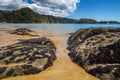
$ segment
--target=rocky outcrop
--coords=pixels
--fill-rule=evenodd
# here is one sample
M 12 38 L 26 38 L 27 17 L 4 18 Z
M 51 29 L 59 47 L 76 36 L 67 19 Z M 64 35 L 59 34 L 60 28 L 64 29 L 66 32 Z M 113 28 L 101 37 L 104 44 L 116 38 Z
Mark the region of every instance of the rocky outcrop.
M 11 34 L 22 35 L 35 36 L 40 36 L 38 35 L 32 34 L 35 32 L 27 28 L 19 28 L 14 30 L 7 32 Z
M 29 32 L 34 32 L 32 30 L 25 28 L 20 28 L 16 29 L 10 32 L 11 34 L 24 35 L 29 35 Z
M 85 29 L 81 29 L 76 32 L 69 37 L 68 42 L 68 48 L 70 51 L 69 55 L 72 60 L 73 61 L 79 65 L 79 66 L 83 67 L 86 71 L 87 72 L 101 79 L 102 80 L 120 80 L 120 28 L 87 28 Z
M 53 62 L 56 58 L 55 51 L 56 53 L 56 47 L 55 47 L 53 42 L 48 39 L 44 37 L 40 38 L 36 38 L 22 41 L 15 44 L 3 47 L 0 48 L 0 79 L 9 77 L 13 76 L 17 76 L 24 75 L 34 74 L 38 73 L 47 68 L 53 64 Z

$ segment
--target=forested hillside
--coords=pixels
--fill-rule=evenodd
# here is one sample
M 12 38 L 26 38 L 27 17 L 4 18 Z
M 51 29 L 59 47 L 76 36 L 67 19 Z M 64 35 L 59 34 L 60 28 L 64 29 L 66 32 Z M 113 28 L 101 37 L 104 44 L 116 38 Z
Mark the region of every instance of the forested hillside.
M 0 11 L 0 22 L 15 23 L 72 23 L 76 20 L 72 19 L 71 19 L 56 17 L 48 15 L 45 15 L 39 14 L 35 12 L 34 12 L 29 8 L 22 8 L 22 9 L 14 11 Z

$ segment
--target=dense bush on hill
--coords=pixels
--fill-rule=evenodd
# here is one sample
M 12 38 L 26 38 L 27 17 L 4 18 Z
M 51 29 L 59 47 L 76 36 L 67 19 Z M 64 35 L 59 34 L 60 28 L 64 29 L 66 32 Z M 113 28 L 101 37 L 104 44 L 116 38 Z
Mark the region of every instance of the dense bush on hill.
M 97 21 L 93 19 L 81 18 L 81 19 L 76 21 L 76 23 L 89 23 L 87 24 L 92 23 L 97 23 Z
M 75 21 L 74 19 L 69 19 L 65 18 L 55 17 L 49 15 L 45 15 L 39 14 L 35 12 L 34 12 L 29 8 L 22 8 L 22 9 L 14 11 L 0 11 L 0 22 L 15 23 L 71 23 Z
M 97 23 L 100 24 L 109 24 L 107 23 L 112 24 L 120 23 L 120 22 L 114 21 L 101 21 L 99 22 L 93 19 L 83 18 L 82 18 L 78 20 L 66 18 L 58 17 L 47 15 L 39 14 L 33 11 L 29 8 L 25 7 L 27 8 L 23 8 L 19 10 L 11 11 L 7 11 L 9 10 L 1 11 L 0 9 L 0 22 L 15 23 L 79 23 L 84 24 L 82 23 L 93 24 Z

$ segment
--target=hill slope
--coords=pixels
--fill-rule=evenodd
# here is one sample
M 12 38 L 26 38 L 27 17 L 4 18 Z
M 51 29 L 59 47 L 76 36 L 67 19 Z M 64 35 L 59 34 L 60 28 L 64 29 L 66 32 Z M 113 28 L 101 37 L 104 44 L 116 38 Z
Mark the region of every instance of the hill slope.
M 0 22 L 15 23 L 73 23 L 88 24 L 96 24 L 94 23 L 101 24 L 120 24 L 120 22 L 116 21 L 99 21 L 99 22 L 93 19 L 84 18 L 78 19 L 80 20 L 66 18 L 58 17 L 47 15 L 39 14 L 33 11 L 29 8 L 25 7 L 27 8 L 23 8 L 19 10 L 13 11 L 6 11 L 8 10 L 2 11 L 0 9 Z
M 69 19 L 65 18 L 55 17 L 47 15 L 37 14 L 39 13 L 34 12 L 29 8 L 22 8 L 22 9 L 14 11 L 0 11 L 0 22 L 15 23 L 71 23 L 75 21 L 74 19 Z
M 81 19 L 76 21 L 76 23 L 88 23 L 86 24 L 93 23 L 97 23 L 97 21 L 93 19 L 81 18 Z

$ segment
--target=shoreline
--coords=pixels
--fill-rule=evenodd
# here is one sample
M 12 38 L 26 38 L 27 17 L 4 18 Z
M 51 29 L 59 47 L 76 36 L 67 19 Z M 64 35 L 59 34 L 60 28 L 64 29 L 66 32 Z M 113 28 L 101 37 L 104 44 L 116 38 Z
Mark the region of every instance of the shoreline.
M 85 72 L 85 70 L 80 67 L 76 64 L 71 61 L 68 55 L 69 50 L 66 50 L 67 45 L 66 43 L 69 36 L 70 35 L 65 35 L 55 36 L 52 34 L 44 32 L 36 32 L 32 34 L 36 34 L 40 36 L 39 37 L 46 37 L 50 39 L 54 43 L 57 48 L 57 50 L 56 54 L 57 58 L 54 62 L 52 66 L 41 72 L 37 74 L 24 76 L 12 77 L 4 79 L 1 80 L 22 80 L 20 79 L 25 80 L 31 80 L 31 78 L 34 78 L 34 80 L 98 80 L 98 79 L 89 74 Z M 19 39 L 23 40 L 27 39 L 36 38 L 38 37 L 33 36 L 23 35 L 19 35 L 6 33 L 9 29 L 7 30 L 3 30 L 0 32 L 1 36 L 0 43 L 0 47 L 12 44 L 18 42 Z

